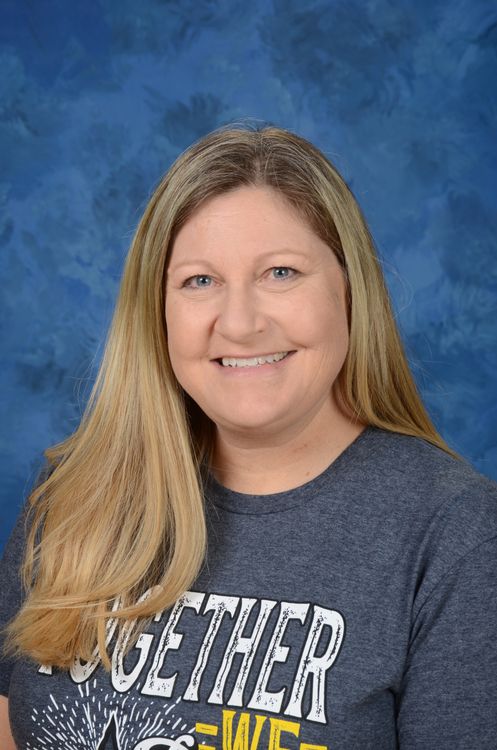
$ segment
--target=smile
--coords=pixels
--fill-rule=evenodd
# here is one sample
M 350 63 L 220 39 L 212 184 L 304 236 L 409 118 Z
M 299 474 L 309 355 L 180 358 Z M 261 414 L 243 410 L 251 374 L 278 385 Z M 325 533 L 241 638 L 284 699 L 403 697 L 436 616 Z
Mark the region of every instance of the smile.
M 279 361 L 285 358 L 288 354 L 288 352 L 281 352 L 277 353 L 247 358 L 224 357 L 219 359 L 219 360 L 223 366 L 238 367 L 258 366 Z
M 213 360 L 213 362 L 221 371 L 228 373 L 239 374 L 256 372 L 267 372 L 279 369 L 286 364 L 287 360 L 296 353 L 296 350 L 286 352 L 282 352 L 250 358 L 240 358 L 226 357 Z

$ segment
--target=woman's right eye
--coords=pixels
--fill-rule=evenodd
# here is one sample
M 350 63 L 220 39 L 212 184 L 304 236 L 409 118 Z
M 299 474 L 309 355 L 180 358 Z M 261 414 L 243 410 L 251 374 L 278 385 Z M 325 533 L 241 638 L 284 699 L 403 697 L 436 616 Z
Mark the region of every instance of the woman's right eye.
M 211 277 L 207 275 L 194 275 L 185 280 L 181 287 L 193 289 L 209 288 L 210 284 L 202 284 L 199 286 L 192 285 L 190 282 L 194 280 L 206 279 L 210 281 Z

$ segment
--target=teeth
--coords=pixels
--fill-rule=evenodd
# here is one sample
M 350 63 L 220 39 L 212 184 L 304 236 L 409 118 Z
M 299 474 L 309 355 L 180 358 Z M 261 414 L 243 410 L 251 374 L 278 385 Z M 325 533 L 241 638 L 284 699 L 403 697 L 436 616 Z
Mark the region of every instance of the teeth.
M 222 366 L 240 367 L 255 366 L 267 363 L 276 362 L 281 360 L 288 355 L 288 351 L 269 355 L 264 357 L 244 359 L 230 358 L 222 358 Z

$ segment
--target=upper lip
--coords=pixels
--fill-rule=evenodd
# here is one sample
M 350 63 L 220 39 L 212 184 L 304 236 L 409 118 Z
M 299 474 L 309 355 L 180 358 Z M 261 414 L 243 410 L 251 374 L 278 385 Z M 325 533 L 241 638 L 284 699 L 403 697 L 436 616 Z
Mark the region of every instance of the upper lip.
M 242 355 L 238 354 L 224 354 L 218 357 L 212 358 L 215 360 L 227 358 L 238 359 L 252 359 L 256 358 L 269 356 L 275 354 L 285 352 L 289 353 L 296 350 L 286 350 L 274 350 L 270 352 L 261 354 L 246 354 Z

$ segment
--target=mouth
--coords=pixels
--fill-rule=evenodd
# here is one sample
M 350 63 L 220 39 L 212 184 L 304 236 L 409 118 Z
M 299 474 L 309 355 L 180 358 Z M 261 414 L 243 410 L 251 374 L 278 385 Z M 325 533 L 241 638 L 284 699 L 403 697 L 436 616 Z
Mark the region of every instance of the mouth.
M 289 358 L 295 354 L 297 350 L 290 350 L 280 356 L 283 352 L 275 354 L 278 358 L 272 361 L 262 362 L 257 360 L 271 355 L 258 355 L 254 357 L 237 358 L 231 357 L 218 358 L 211 360 L 214 364 L 224 371 L 236 373 L 273 370 L 278 368 L 284 364 Z M 222 363 L 224 358 L 225 364 Z

